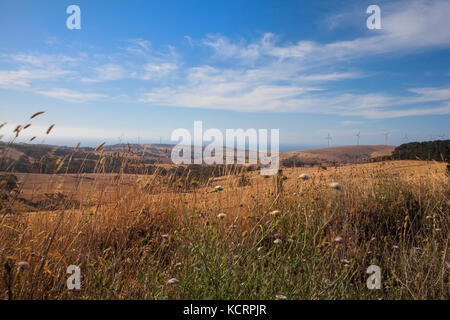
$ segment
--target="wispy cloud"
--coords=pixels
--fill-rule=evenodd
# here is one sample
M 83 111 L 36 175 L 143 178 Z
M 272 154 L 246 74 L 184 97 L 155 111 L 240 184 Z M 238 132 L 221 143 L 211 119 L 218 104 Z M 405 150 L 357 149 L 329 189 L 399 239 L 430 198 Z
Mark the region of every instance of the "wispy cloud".
M 116 64 L 107 64 L 94 68 L 94 74 L 90 77 L 83 77 L 80 81 L 87 82 L 100 82 L 118 80 L 122 79 L 126 76 L 126 72 L 124 68 L 120 65 Z
M 174 88 L 161 88 L 145 95 L 142 101 L 162 106 L 180 106 L 196 108 L 206 108 L 253 112 L 294 112 L 324 114 L 332 114 L 350 116 L 360 116 L 366 118 L 391 118 L 409 116 L 440 114 L 450 114 L 450 97 L 448 93 L 449 88 L 419 88 L 411 89 L 414 95 L 396 96 L 390 96 L 382 94 L 349 94 L 329 93 L 313 87 L 302 87 L 297 85 L 283 86 L 278 86 L 267 84 L 254 85 L 245 79 L 249 77 L 248 72 L 238 76 L 231 72 L 224 74 L 214 69 L 198 69 L 192 71 L 188 78 L 192 80 L 190 84 Z M 429 105 L 410 106 L 424 103 Z M 442 103 L 436 106 L 429 104 Z
M 51 98 L 80 102 L 112 98 L 102 92 L 104 82 L 122 80 L 133 80 L 133 86 L 127 85 L 117 94 L 125 94 L 132 99 L 154 106 L 199 108 L 254 112 L 288 112 L 330 114 L 368 118 L 386 118 L 449 113 L 450 97 L 450 87 L 409 88 L 396 94 L 372 91 L 360 92 L 350 87 L 332 88 L 332 84 L 372 76 L 366 71 L 348 67 L 355 60 L 381 55 L 407 55 L 423 50 L 450 47 L 450 31 L 448 20 L 450 13 L 450 2 L 442 0 L 413 0 L 384 5 L 382 13 L 382 30 L 371 31 L 350 40 L 326 42 L 310 41 L 282 42 L 275 33 L 267 32 L 251 42 L 244 39 L 233 40 L 219 34 L 209 34 L 198 40 L 185 36 L 193 51 L 208 52 L 207 56 L 192 63 L 185 61 L 175 47 L 169 45 L 155 49 L 150 41 L 139 38 L 126 41 L 126 46 L 110 54 L 70 55 L 20 54 L 0 57 L 15 63 L 14 68 L 0 70 L 0 88 L 23 88 Z M 330 19 L 336 27 L 351 16 L 344 12 Z M 86 84 L 93 87 L 88 90 L 97 92 L 86 92 Z M 58 79 L 59 85 L 50 82 Z
M 4 70 L 0 70 L 0 87 L 7 88 L 18 88 L 29 87 L 31 82 L 34 80 L 55 79 L 70 73 L 70 71 L 57 69 L 55 70 L 31 69 L 21 69 L 17 70 L 10 71 Z
M 160 79 L 166 77 L 178 68 L 176 64 L 174 63 L 167 62 L 157 63 L 151 62 L 153 63 L 148 63 L 143 66 L 143 71 L 141 75 L 139 77 L 144 80 L 156 79 Z
M 76 102 L 80 103 L 90 101 L 102 99 L 107 97 L 106 95 L 97 93 L 85 93 L 79 92 L 64 88 L 54 88 L 54 89 L 43 91 L 36 91 L 36 93 L 49 97 L 63 100 L 71 102 Z
M 435 47 L 450 47 L 450 30 L 447 17 L 450 16 L 450 1 L 437 1 L 405 1 L 384 7 L 383 16 L 383 29 L 367 36 L 350 40 L 321 43 L 313 41 L 299 41 L 295 43 L 281 43 L 274 33 L 265 33 L 259 40 L 249 43 L 242 40 L 234 42 L 222 35 L 209 35 L 196 44 L 212 49 L 215 58 L 230 63 L 224 67 L 205 65 L 184 70 L 184 83 L 154 89 L 144 94 L 142 101 L 155 105 L 247 111 L 296 112 L 348 115 L 360 116 L 366 118 L 386 118 L 421 115 L 450 113 L 447 103 L 450 99 L 448 88 L 412 88 L 400 95 L 394 96 L 381 93 L 347 93 L 343 90 L 336 92 L 328 91 L 326 82 L 359 78 L 368 76 L 360 71 L 339 71 L 339 67 L 342 62 L 385 53 L 402 54 L 406 55 L 418 50 L 431 49 Z M 347 19 L 348 15 L 342 14 L 338 20 Z M 331 72 L 319 72 L 322 70 L 334 70 Z
M 276 35 L 269 33 L 265 34 L 261 42 L 252 46 L 258 50 L 260 56 L 271 55 L 280 59 L 301 59 L 303 63 L 326 63 L 330 61 L 354 59 L 382 53 L 393 52 L 397 54 L 409 54 L 413 50 L 429 49 L 435 47 L 450 47 L 450 30 L 448 20 L 450 13 L 450 2 L 443 0 L 433 1 L 405 1 L 383 6 L 383 29 L 364 37 L 360 37 L 352 40 L 338 41 L 327 43 L 322 43 L 311 41 L 300 41 L 294 44 L 278 45 Z M 222 49 L 226 42 L 221 40 L 221 46 L 215 46 Z M 235 52 L 240 50 L 233 49 L 227 52 Z
M 363 121 L 346 120 L 345 120 L 340 123 L 344 126 L 351 126 L 358 125 L 364 123 Z
M 10 59 L 11 59 L 25 66 L 29 66 L 54 69 L 59 68 L 64 65 L 72 64 L 81 61 L 83 58 L 83 54 L 78 57 L 73 57 L 61 54 L 52 55 L 46 54 L 16 54 L 14 55 L 8 55 L 4 57 Z
M 33 81 L 40 80 L 58 80 L 63 77 L 67 77 L 74 74 L 73 67 L 77 65 L 78 62 L 82 60 L 82 56 L 76 57 L 72 57 L 65 55 L 26 54 L 4 54 L 0 56 L 0 60 L 9 62 L 13 62 L 16 64 L 15 69 L 0 70 L 0 87 L 17 89 L 30 87 Z
M 135 54 L 143 54 L 148 51 L 151 47 L 151 42 L 147 40 L 139 38 L 135 39 L 131 39 L 127 41 L 131 44 L 125 49 L 130 53 Z

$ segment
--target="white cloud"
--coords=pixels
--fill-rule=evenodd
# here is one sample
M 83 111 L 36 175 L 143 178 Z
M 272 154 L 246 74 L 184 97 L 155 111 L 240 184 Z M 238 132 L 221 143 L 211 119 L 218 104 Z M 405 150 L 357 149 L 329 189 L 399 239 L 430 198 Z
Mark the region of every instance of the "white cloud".
M 143 66 L 143 72 L 140 78 L 144 80 L 156 79 L 160 79 L 165 77 L 167 76 L 177 69 L 177 65 L 173 63 L 165 62 L 161 62 L 163 63 L 148 63 Z
M 304 65 L 308 65 L 312 63 L 333 64 L 338 60 L 347 60 L 377 54 L 391 52 L 398 54 L 407 54 L 414 50 L 428 49 L 434 47 L 450 47 L 450 26 L 448 18 L 450 14 L 450 2 L 446 0 L 435 0 L 429 1 L 417 0 L 415 1 L 405 1 L 384 5 L 382 12 L 382 30 L 373 31 L 368 30 L 369 36 L 350 40 L 322 43 L 311 41 L 299 41 L 294 44 L 290 43 L 282 45 L 278 44 L 277 37 L 272 33 L 266 33 L 260 41 L 251 44 L 233 43 L 223 36 L 209 36 L 202 41 L 203 45 L 214 49 L 217 55 L 245 59 L 250 57 L 254 59 L 270 56 L 283 60 L 293 59 Z M 333 18 L 338 20 L 349 19 L 354 17 L 346 13 L 342 13 Z
M 363 74 L 355 72 L 343 72 L 339 73 L 337 72 L 333 72 L 335 73 L 323 74 L 318 74 L 302 75 L 300 80 L 303 81 L 308 81 L 312 82 L 321 81 L 335 81 L 347 79 L 351 79 L 360 78 L 364 76 Z
M 66 75 L 70 73 L 70 71 L 60 70 L 61 69 L 53 70 L 31 69 L 20 69 L 18 70 L 9 71 L 7 70 L 0 70 L 0 87 L 7 88 L 29 87 L 31 82 L 34 80 L 51 79 L 55 79 L 63 75 Z
M 84 57 L 71 57 L 64 55 L 53 55 L 31 54 L 4 54 L 0 56 L 3 61 L 13 62 L 17 65 L 15 70 L 0 70 L 0 87 L 18 89 L 31 87 L 33 81 L 40 80 L 52 81 L 61 79 L 62 76 L 74 75 L 74 71 L 70 69 L 77 64 Z
M 77 102 L 79 103 L 106 98 L 107 96 L 103 94 L 93 93 L 83 93 L 63 88 L 55 88 L 50 90 L 36 91 L 36 93 L 49 97 L 63 100 L 71 102 Z
M 9 59 L 21 64 L 23 66 L 30 67 L 30 66 L 38 68 L 52 69 L 56 69 L 61 68 L 65 65 L 73 65 L 81 61 L 84 57 L 82 54 L 78 57 L 71 57 L 66 55 L 60 54 L 53 55 L 43 54 L 15 54 L 13 55 L 6 55 L 5 58 Z
M 409 89 L 409 91 L 416 94 L 416 95 L 420 95 L 421 99 L 414 99 L 413 97 L 413 102 L 428 102 L 437 101 L 450 100 L 450 87 L 445 87 L 443 88 L 415 88 Z
M 359 121 L 349 120 L 345 120 L 340 123 L 344 126 L 349 126 L 358 125 L 363 123 L 365 122 Z
M 131 44 L 131 45 L 126 48 L 127 51 L 132 54 L 145 54 L 151 47 L 151 42 L 147 40 L 139 38 L 135 39 L 131 39 L 127 41 Z
M 151 43 L 150 41 L 143 39 L 139 38 L 137 39 L 131 40 L 131 42 L 138 46 L 139 46 L 145 49 L 149 49 L 151 45 Z
M 186 76 L 186 83 L 177 87 L 173 88 L 168 87 L 156 89 L 145 94 L 143 98 L 143 102 L 150 102 L 157 105 L 172 106 L 180 106 L 196 108 L 203 108 L 222 109 L 240 111 L 273 111 L 274 106 L 282 107 L 281 104 L 284 100 L 291 99 L 305 92 L 317 90 L 311 87 L 292 85 L 277 86 L 268 81 L 266 74 L 256 74 L 251 71 L 225 70 L 217 69 L 209 66 L 188 69 Z
M 207 66 L 190 69 L 186 76 L 186 83 L 176 87 L 166 87 L 153 90 L 143 96 L 142 101 L 155 105 L 173 107 L 183 107 L 217 109 L 252 112 L 293 112 L 355 116 L 360 116 L 366 118 L 388 118 L 420 115 L 443 114 L 450 113 L 449 107 L 446 103 L 450 100 L 450 88 L 413 88 L 407 91 L 411 93 L 400 96 L 392 96 L 376 93 L 360 94 L 332 93 L 313 86 L 304 85 L 300 82 L 282 86 L 274 84 L 271 78 L 264 73 L 253 70 L 246 71 L 222 70 Z M 319 74 L 304 77 L 310 81 L 332 81 L 340 78 L 353 77 L 353 74 L 337 74 L 323 75 Z M 417 105 L 426 103 L 430 104 L 439 103 L 442 105 Z
M 222 57 L 227 58 L 233 57 L 248 60 L 253 60 L 259 58 L 261 53 L 259 44 L 246 44 L 242 42 L 238 44 L 231 43 L 229 39 L 223 36 L 219 35 L 207 35 L 207 37 L 201 41 L 202 45 L 212 48 L 216 53 L 217 55 Z
M 168 46 L 163 50 L 155 50 L 149 41 L 142 39 L 129 40 L 126 48 L 119 53 L 108 55 L 92 55 L 92 60 L 82 55 L 75 57 L 63 55 L 40 55 L 22 54 L 10 56 L 11 60 L 21 66 L 16 70 L 0 70 L 0 86 L 27 88 L 45 96 L 79 102 L 111 98 L 99 93 L 84 93 L 74 90 L 53 88 L 54 84 L 40 83 L 39 89 L 32 89 L 33 80 L 54 80 L 69 73 L 73 74 L 72 80 L 80 80 L 94 85 L 100 82 L 124 79 L 137 79 L 149 81 L 150 88 L 141 97 L 141 101 L 158 106 L 203 108 L 253 112 L 300 112 L 357 116 L 368 118 L 380 118 L 430 114 L 447 114 L 450 97 L 450 88 L 412 88 L 397 96 L 374 92 L 368 93 L 358 93 L 353 90 L 330 91 L 327 83 L 367 77 L 366 73 L 348 68 L 348 62 L 354 59 L 367 58 L 377 54 L 404 55 L 420 50 L 450 47 L 450 29 L 448 19 L 450 15 L 450 2 L 441 0 L 420 1 L 412 0 L 382 5 L 382 30 L 368 30 L 366 35 L 350 40 L 329 42 L 303 41 L 283 43 L 272 33 L 265 33 L 258 40 L 247 42 L 243 40 L 233 41 L 222 35 L 209 35 L 197 42 L 188 36 L 184 37 L 193 48 L 203 47 L 210 48 L 214 54 L 206 59 L 209 63 L 186 67 L 173 47 Z M 352 15 L 341 13 L 330 19 L 336 27 Z M 125 92 L 131 96 L 135 92 Z M 142 93 L 142 87 L 137 90 Z
M 442 106 L 436 107 L 430 107 L 412 108 L 401 110 L 400 109 L 394 110 L 365 110 L 360 114 L 367 118 L 393 118 L 409 116 L 439 115 L 450 114 L 450 103 L 446 103 Z
M 60 41 L 55 37 L 49 37 L 45 40 L 45 44 L 49 45 L 47 46 L 52 46 L 60 44 Z
M 447 103 L 450 99 L 450 88 L 412 88 L 400 96 L 391 96 L 381 93 L 347 93 L 342 90 L 338 93 L 329 92 L 325 86 L 326 82 L 358 78 L 368 76 L 358 71 L 339 71 L 340 62 L 386 53 L 399 54 L 409 54 L 413 51 L 441 47 L 450 47 L 450 29 L 447 17 L 450 16 L 450 2 L 438 0 L 433 1 L 404 1 L 391 5 L 383 6 L 382 19 L 383 30 L 372 32 L 367 36 L 350 40 L 322 43 L 311 41 L 300 41 L 294 44 L 290 43 L 280 44 L 275 34 L 266 33 L 257 41 L 248 44 L 241 40 L 234 42 L 221 35 L 209 35 L 199 43 L 212 49 L 216 57 L 229 62 L 225 67 L 216 67 L 205 65 L 184 70 L 185 83 L 154 89 L 144 94 L 142 101 L 155 105 L 232 110 L 239 111 L 301 112 L 360 116 L 367 118 L 383 118 L 448 113 Z M 338 20 L 348 18 L 350 15 L 341 15 Z
M 87 82 L 101 82 L 108 81 L 119 80 L 125 77 L 126 76 L 126 72 L 124 68 L 120 65 L 116 64 L 105 64 L 105 65 L 98 67 L 94 68 L 94 75 L 91 77 L 83 77 L 80 81 Z
M 186 36 L 183 37 L 187 40 L 187 41 L 190 47 L 194 47 L 194 43 L 193 42 L 192 37 L 186 35 Z

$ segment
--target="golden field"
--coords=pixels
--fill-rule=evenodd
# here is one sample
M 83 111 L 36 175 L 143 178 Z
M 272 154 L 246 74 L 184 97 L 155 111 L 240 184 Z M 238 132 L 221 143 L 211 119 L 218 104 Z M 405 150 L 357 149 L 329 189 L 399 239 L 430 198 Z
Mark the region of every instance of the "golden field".
M 391 161 L 320 169 L 316 167 L 283 169 L 282 176 L 261 176 L 258 171 L 230 172 L 226 175 L 201 181 L 190 178 L 189 171 L 181 176 L 110 174 L 102 167 L 94 174 L 18 174 L 20 188 L 11 207 L 16 210 L 0 217 L 0 266 L 3 280 L 0 285 L 2 299 L 273 299 L 280 297 L 291 299 L 448 299 L 450 258 L 448 254 L 450 193 L 449 180 L 444 163 L 420 161 Z M 370 291 L 366 286 L 366 268 L 372 264 L 378 265 L 382 271 L 382 289 Z M 82 290 L 67 290 L 68 265 L 80 265 L 82 278 Z M 37 209 L 26 205 L 50 197 L 53 202 L 52 208 L 44 207 Z M 309 180 L 299 179 L 300 173 L 307 173 Z M 332 182 L 339 183 L 339 188 L 329 187 Z M 26 270 L 17 266 L 26 261 Z M 176 285 L 168 280 L 176 278 Z

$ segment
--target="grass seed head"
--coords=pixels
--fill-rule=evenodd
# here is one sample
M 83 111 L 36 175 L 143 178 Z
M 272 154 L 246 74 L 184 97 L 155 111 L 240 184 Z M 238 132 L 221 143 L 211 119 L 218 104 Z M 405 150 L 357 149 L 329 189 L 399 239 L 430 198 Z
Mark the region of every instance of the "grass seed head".
M 337 190 L 342 191 L 343 188 L 342 187 L 339 183 L 335 182 L 333 182 L 329 184 L 329 187 L 334 189 Z
M 342 237 L 337 237 L 333 240 L 337 243 L 343 243 L 344 241 Z
M 35 113 L 29 118 L 32 119 L 46 112 L 44 111 L 40 111 Z
M 51 132 L 55 125 L 56 124 L 52 124 L 47 130 L 46 133 L 47 135 Z
M 305 173 L 303 173 L 299 175 L 299 178 L 303 180 L 308 180 L 309 178 L 309 176 Z
M 224 219 L 226 216 L 226 214 L 224 213 L 220 213 L 216 216 L 220 219 Z
M 17 263 L 17 269 L 19 272 L 23 272 L 30 269 L 30 267 L 29 263 L 25 261 L 22 261 Z
M 175 285 L 179 283 L 179 280 L 175 278 L 172 278 L 168 280 L 167 283 L 167 284 L 171 285 Z

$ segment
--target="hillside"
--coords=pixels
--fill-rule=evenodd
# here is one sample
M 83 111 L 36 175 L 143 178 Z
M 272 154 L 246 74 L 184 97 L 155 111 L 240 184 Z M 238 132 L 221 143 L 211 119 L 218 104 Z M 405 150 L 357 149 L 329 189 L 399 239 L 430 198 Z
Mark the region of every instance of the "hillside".
M 297 151 L 282 153 L 281 158 L 282 161 L 295 161 L 301 163 L 342 163 L 344 164 L 364 162 L 371 158 L 380 156 L 391 155 L 395 148 L 394 146 L 382 145 L 363 145 L 359 146 L 344 146 L 328 148 Z
M 257 171 L 246 173 L 247 181 L 244 185 L 240 176 L 227 175 L 196 184 L 155 174 L 150 176 L 115 174 L 58 175 L 18 174 L 19 187 L 0 196 L 0 210 L 6 213 L 0 233 L 1 249 L 0 266 L 15 266 L 24 260 L 29 266 L 29 270 L 14 272 L 15 280 L 10 290 L 6 281 L 0 281 L 0 299 L 4 299 L 9 289 L 16 299 L 145 299 L 149 297 L 202 300 L 211 298 L 229 300 L 234 297 L 272 299 L 281 293 L 292 299 L 315 299 L 332 300 L 359 297 L 366 299 L 448 299 L 448 243 L 449 181 L 445 172 L 445 164 L 433 161 L 401 160 L 343 166 L 324 171 L 311 167 L 285 169 L 283 182 L 260 175 Z M 70 292 L 64 285 L 67 279 L 66 266 L 70 263 L 83 266 L 82 291 Z M 367 265 L 383 265 L 383 290 L 366 290 Z M 179 285 L 166 284 L 170 279 L 177 279 Z M 43 273 L 29 273 L 39 269 L 44 261 Z M 305 172 L 310 179 L 298 179 Z M 54 239 L 50 252 L 49 239 Z M 34 278 L 36 287 L 31 289 Z
M 92 148 L 81 148 L 77 149 L 66 147 L 46 145 L 18 144 L 6 145 L 2 143 L 0 147 L 0 156 L 1 160 L 0 171 L 32 172 L 37 173 L 52 173 L 59 164 L 59 159 L 63 158 L 70 162 L 69 173 L 78 173 L 81 163 L 89 173 L 94 167 L 100 156 L 101 151 L 96 151 Z M 281 161 L 284 166 L 319 163 L 324 164 L 347 164 L 367 162 L 371 158 L 391 155 L 395 148 L 394 146 L 376 145 L 372 146 L 345 146 L 329 148 L 305 150 L 281 153 Z M 104 156 L 110 157 L 112 162 L 121 157 L 125 156 L 130 159 L 134 159 L 148 166 L 158 164 L 164 164 L 168 165 L 172 163 L 170 156 L 173 145 L 156 145 L 117 144 L 118 145 L 105 145 L 102 152 Z M 114 167 L 120 166 L 117 162 Z

